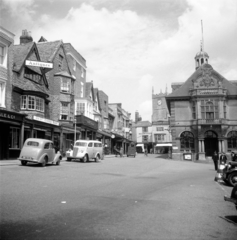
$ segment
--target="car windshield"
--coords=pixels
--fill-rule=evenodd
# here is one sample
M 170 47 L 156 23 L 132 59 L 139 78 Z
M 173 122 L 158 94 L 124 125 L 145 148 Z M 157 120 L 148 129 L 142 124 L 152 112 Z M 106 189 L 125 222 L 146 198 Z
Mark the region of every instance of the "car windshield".
M 27 146 L 33 146 L 38 147 L 39 146 L 39 142 L 32 141 L 28 141 L 27 144 Z
M 75 146 L 77 146 L 86 147 L 87 145 L 87 143 L 85 142 L 76 142 Z

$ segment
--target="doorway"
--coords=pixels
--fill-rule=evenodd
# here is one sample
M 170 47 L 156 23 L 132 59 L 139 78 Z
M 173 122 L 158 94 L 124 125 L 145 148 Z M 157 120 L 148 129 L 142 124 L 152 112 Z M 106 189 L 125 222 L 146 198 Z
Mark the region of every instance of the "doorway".
M 205 153 L 206 157 L 209 157 L 213 155 L 214 151 L 218 152 L 218 138 L 217 134 L 213 131 L 209 130 L 210 131 L 205 132 L 204 145 L 205 143 Z

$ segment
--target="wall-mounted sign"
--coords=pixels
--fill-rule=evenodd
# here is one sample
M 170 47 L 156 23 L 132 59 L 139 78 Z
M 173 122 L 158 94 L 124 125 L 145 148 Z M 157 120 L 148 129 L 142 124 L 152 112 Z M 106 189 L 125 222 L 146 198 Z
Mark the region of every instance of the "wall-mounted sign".
M 22 120 L 24 116 L 20 114 L 16 114 L 13 112 L 2 110 L 0 110 L 0 118 L 8 119 L 9 120 L 13 120 L 22 121 Z
M 113 134 L 112 133 L 111 138 L 115 138 L 115 135 Z
M 54 125 L 59 126 L 59 122 L 58 122 L 48 119 L 36 116 L 29 115 L 25 118 L 36 120 L 41 122 L 48 123 Z
M 174 150 L 179 148 L 174 146 L 173 148 Z
M 30 66 L 37 67 L 48 68 L 52 69 L 53 67 L 53 63 L 52 63 L 37 61 L 26 60 L 25 63 L 25 65 Z

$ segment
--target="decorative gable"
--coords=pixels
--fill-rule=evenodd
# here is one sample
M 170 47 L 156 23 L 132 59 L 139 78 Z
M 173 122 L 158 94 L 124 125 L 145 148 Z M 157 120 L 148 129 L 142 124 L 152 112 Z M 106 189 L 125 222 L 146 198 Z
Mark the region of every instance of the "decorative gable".
M 223 86 L 223 78 L 213 70 L 212 66 L 208 64 L 204 64 L 203 66 L 198 69 L 198 72 L 195 79 L 192 79 L 194 89 L 201 88 L 222 88 Z

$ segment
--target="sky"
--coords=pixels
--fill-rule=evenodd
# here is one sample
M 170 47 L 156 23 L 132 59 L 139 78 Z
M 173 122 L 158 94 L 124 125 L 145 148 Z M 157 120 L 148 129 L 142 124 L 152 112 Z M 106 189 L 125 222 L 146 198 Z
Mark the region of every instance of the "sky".
M 135 112 L 138 111 L 144 121 L 151 121 L 152 111 L 152 88 L 155 94 L 166 91 L 171 92 L 171 82 L 184 82 L 195 72 L 195 64 L 194 57 L 200 50 L 200 40 L 204 39 L 204 50 L 209 54 L 209 62 L 215 70 L 228 80 L 237 80 L 237 0 L 231 0 L 0 0 L 0 25 L 11 32 L 15 34 L 14 43 L 19 45 L 19 37 L 24 29 L 30 31 L 35 42 L 42 36 L 49 41 L 61 40 L 65 43 L 71 43 L 76 50 L 86 59 L 87 69 L 87 81 L 93 81 L 93 85 L 106 93 L 109 98 L 109 103 L 122 103 L 122 108 L 131 114 L 132 119 L 135 120 Z

